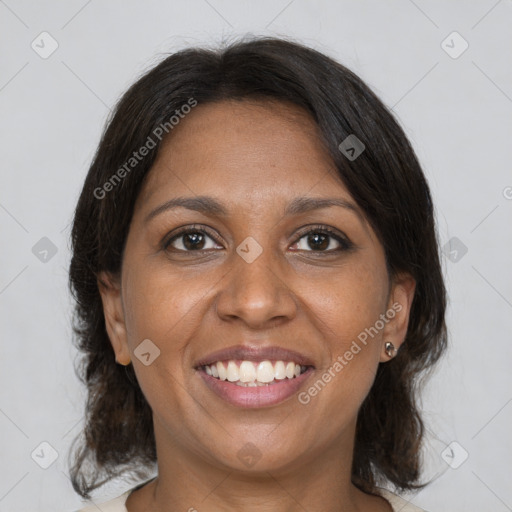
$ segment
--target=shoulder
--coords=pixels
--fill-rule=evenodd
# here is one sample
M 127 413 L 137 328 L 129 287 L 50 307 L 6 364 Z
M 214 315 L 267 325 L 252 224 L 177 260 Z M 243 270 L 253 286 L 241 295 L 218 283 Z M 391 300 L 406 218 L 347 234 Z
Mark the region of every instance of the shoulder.
M 392 507 L 394 512 L 428 512 L 416 506 L 410 502 L 406 500 L 386 489 L 378 487 L 376 491 L 390 503 Z
M 127 512 L 125 505 L 128 497 L 132 490 L 132 488 L 121 495 L 115 498 L 103 503 L 99 504 L 91 504 L 75 512 L 98 512 L 99 509 L 103 512 Z

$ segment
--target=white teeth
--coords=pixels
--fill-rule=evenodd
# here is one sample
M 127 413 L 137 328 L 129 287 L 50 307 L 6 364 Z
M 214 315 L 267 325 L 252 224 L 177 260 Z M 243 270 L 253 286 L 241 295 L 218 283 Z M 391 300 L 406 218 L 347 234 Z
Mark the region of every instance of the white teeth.
M 275 374 L 275 379 L 277 380 L 281 380 L 286 378 L 286 372 L 285 365 L 283 361 L 277 361 L 275 365 L 275 370 L 274 368 Z
M 292 362 L 276 361 L 274 366 L 270 360 L 265 360 L 258 363 L 245 360 L 238 365 L 235 360 L 229 360 L 226 365 L 220 361 L 204 367 L 207 374 L 215 378 L 222 380 L 227 380 L 241 386 L 249 387 L 262 386 L 267 385 L 275 380 L 293 379 L 305 371 L 308 368 Z
M 272 382 L 274 379 L 274 369 L 270 361 L 263 361 L 259 363 L 257 371 L 257 379 L 259 382 L 266 383 Z M 299 367 L 299 374 L 300 372 L 300 365 Z
M 239 375 L 240 373 L 239 380 L 244 383 L 255 382 L 257 374 L 254 364 L 248 361 L 241 361 L 243 362 L 240 364 Z M 262 380 L 258 378 L 259 382 Z
M 242 387 L 255 387 L 268 386 L 268 384 L 267 383 L 251 382 L 244 383 L 240 381 L 237 381 L 235 384 Z
M 294 377 L 295 371 L 295 365 L 293 362 L 289 362 L 286 366 L 285 370 L 286 376 L 286 377 L 290 379 Z
M 227 372 L 222 362 L 218 361 L 216 365 L 218 372 L 218 376 L 220 380 L 226 380 L 227 378 Z
M 231 382 L 235 382 L 239 380 L 239 369 L 238 367 L 234 361 L 230 361 L 228 362 L 227 371 L 227 380 Z

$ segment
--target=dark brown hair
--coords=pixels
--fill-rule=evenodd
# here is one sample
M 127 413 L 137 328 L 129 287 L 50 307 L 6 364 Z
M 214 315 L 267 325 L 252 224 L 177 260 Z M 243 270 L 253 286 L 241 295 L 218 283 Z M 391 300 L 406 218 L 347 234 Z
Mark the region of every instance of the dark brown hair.
M 138 384 L 132 366 L 118 365 L 107 334 L 97 279 L 99 271 L 120 273 L 123 251 L 136 199 L 160 147 L 158 128 L 166 124 L 171 137 L 172 127 L 168 120 L 193 98 L 200 105 L 210 102 L 251 99 L 291 102 L 306 111 L 316 123 L 341 179 L 366 216 L 383 245 L 390 277 L 401 271 L 410 273 L 417 281 L 406 338 L 395 359 L 379 365 L 375 381 L 359 412 L 351 480 L 363 491 L 373 493 L 376 485 L 391 483 L 399 490 L 420 488 L 420 450 L 424 427 L 416 404 L 420 380 L 440 357 L 446 346 L 445 308 L 446 296 L 440 264 L 431 196 L 423 173 L 410 143 L 394 117 L 370 89 L 352 72 L 324 54 L 290 41 L 273 38 L 256 38 L 236 42 L 217 50 L 194 48 L 173 53 L 135 82 L 121 98 L 107 123 L 78 202 L 73 223 L 70 286 L 76 301 L 74 328 L 77 348 L 83 353 L 78 371 L 88 390 L 84 430 L 70 451 L 72 485 L 81 496 L 89 498 L 90 492 L 112 478 L 129 472 L 139 479 L 145 468 L 154 468 L 156 456 L 151 410 Z M 339 144 L 351 133 L 363 142 L 366 149 L 353 161 L 340 151 Z M 126 167 L 134 152 L 148 143 L 149 138 L 157 144 L 134 166 Z M 113 181 L 115 173 L 124 178 Z

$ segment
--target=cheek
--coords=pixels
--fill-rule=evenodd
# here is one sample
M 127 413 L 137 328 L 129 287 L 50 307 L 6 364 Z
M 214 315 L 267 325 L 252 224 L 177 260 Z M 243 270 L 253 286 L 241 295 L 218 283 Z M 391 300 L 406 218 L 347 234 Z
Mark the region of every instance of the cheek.
M 126 274 L 123 284 L 124 304 L 127 338 L 138 383 L 153 411 L 184 411 L 189 400 L 189 396 L 183 385 L 191 369 L 184 366 L 188 340 L 193 339 L 204 315 L 205 292 L 215 283 L 208 284 L 209 279 L 183 279 L 183 275 L 153 267 L 146 262 L 127 261 L 125 268 L 130 269 Z M 138 348 L 144 340 L 149 340 L 150 364 L 146 365 L 143 358 L 139 359 L 137 354 L 145 353 Z
M 339 272 L 334 272 L 327 278 L 320 283 L 315 281 L 303 297 L 308 303 L 315 316 L 320 320 L 319 326 L 323 325 L 326 332 L 326 338 L 331 340 L 332 348 L 338 348 L 337 352 L 342 351 L 348 343 L 357 338 L 359 334 L 375 324 L 386 305 L 388 287 L 387 274 L 381 271 L 381 266 L 374 264 L 371 260 L 368 264 L 362 261 L 340 268 Z
M 316 323 L 316 328 L 321 332 L 327 348 L 325 352 L 329 356 L 324 359 L 318 378 L 334 383 L 329 385 L 332 400 L 337 402 L 360 404 L 368 392 L 373 382 L 380 358 L 382 333 L 372 330 L 385 310 L 388 285 L 387 274 L 380 271 L 383 267 L 373 264 L 366 264 L 362 261 L 357 264 L 343 268 L 320 286 L 317 282 L 311 286 L 305 296 L 308 301 L 308 307 L 311 311 L 311 321 Z
M 124 283 L 124 301 L 128 342 L 132 353 L 143 339 L 149 339 L 160 349 L 161 362 L 165 359 L 165 366 L 177 374 L 182 371 L 179 366 L 184 359 L 183 350 L 187 348 L 188 340 L 194 339 L 195 331 L 200 328 L 208 299 L 208 290 L 213 289 L 219 278 L 216 273 L 206 271 L 193 276 L 190 271 L 184 272 L 177 268 L 172 269 L 166 265 L 134 261 L 126 263 L 126 268 L 132 269 L 126 276 Z

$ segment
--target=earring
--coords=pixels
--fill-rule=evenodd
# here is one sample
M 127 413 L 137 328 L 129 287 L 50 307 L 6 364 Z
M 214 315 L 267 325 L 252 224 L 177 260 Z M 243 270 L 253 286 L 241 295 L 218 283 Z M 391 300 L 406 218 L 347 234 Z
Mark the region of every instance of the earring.
M 391 342 L 385 342 L 385 351 L 387 355 L 391 358 L 392 358 L 396 355 L 397 351 L 397 350 Z

